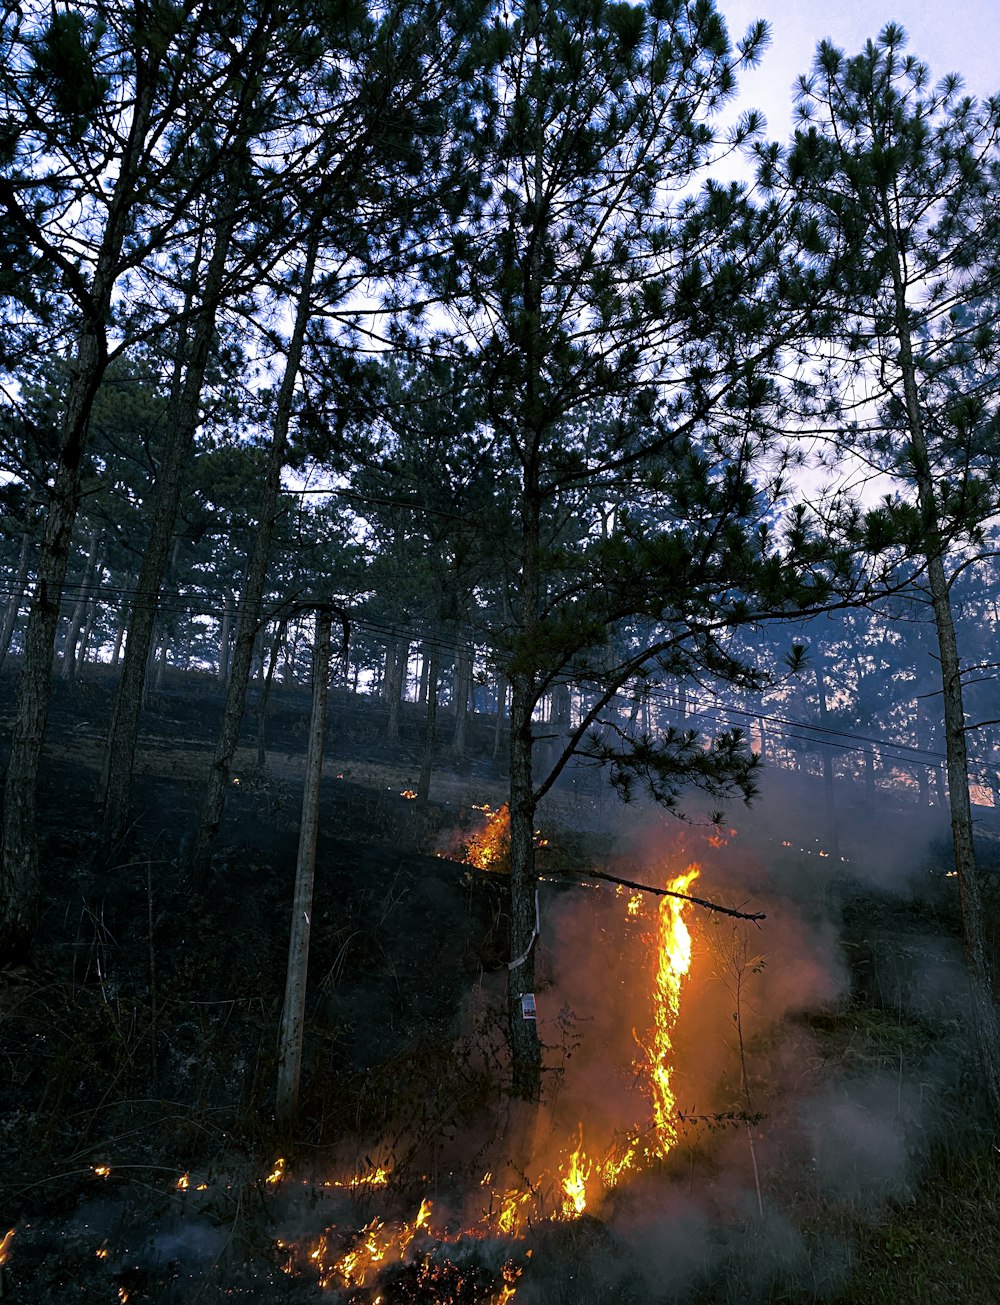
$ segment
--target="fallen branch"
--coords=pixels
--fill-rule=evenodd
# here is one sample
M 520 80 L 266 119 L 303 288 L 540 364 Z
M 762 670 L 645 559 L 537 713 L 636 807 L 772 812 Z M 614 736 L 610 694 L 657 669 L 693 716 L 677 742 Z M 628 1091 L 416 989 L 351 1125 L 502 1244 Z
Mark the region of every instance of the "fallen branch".
M 581 870 L 576 873 L 585 877 L 598 879 L 639 891 L 663 897 L 671 897 L 687 901 L 717 913 L 740 919 L 756 922 L 766 919 L 766 913 L 760 912 L 750 913 L 718 904 L 707 899 L 668 889 L 655 887 L 611 875 L 607 873 L 594 870 Z

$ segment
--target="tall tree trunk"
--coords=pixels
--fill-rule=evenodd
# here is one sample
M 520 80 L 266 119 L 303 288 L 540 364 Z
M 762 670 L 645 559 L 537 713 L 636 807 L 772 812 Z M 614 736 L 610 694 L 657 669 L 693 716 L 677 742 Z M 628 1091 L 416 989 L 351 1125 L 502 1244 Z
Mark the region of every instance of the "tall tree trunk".
M 30 536 L 26 530 L 22 538 L 17 572 L 5 612 L 3 625 L 0 629 L 0 669 L 1 671 L 9 649 L 18 619 L 26 588 L 30 555 Z
M 903 384 L 913 472 L 921 517 L 929 587 L 936 628 L 943 698 L 947 777 L 951 828 L 975 1026 L 984 1081 L 995 1128 L 1000 1129 L 1000 1029 L 994 997 L 991 954 L 987 938 L 981 883 L 974 845 L 961 665 L 944 562 L 945 543 L 941 536 L 940 513 L 919 395 L 901 261 L 887 195 L 882 197 L 886 239 L 892 255 L 898 361 Z
M 194 323 L 191 346 L 182 381 L 177 374 L 167 439 L 157 477 L 156 496 L 150 534 L 137 581 L 122 672 L 115 699 L 107 743 L 101 783 L 104 837 L 113 844 L 122 838 L 130 816 L 133 771 L 147 659 L 154 631 L 159 594 L 168 560 L 182 489 L 184 473 L 199 421 L 201 396 L 205 374 L 215 336 L 217 311 L 222 298 L 227 260 L 235 224 L 237 177 L 226 174 L 213 250 L 205 277 L 204 298 Z
M 424 747 L 417 788 L 417 802 L 424 805 L 428 801 L 432 774 L 436 741 L 436 728 L 438 701 L 439 655 L 437 644 L 433 643 L 427 653 L 427 690 Z
M 2 851 L 0 855 L 0 955 L 10 959 L 28 954 L 40 903 L 36 819 L 37 779 L 44 742 L 53 670 L 53 656 L 63 588 L 80 497 L 83 463 L 93 402 L 108 363 L 106 329 L 120 265 L 120 257 L 136 195 L 136 184 L 158 82 L 158 58 L 150 58 L 144 67 L 112 193 L 90 286 L 77 299 L 82 318 L 61 425 L 59 451 L 38 562 L 37 581 L 28 619 L 3 804 Z
M 534 860 L 535 853 L 533 835 L 535 811 L 532 765 L 533 740 L 532 721 L 535 699 L 533 677 L 517 669 L 511 676 L 510 782 L 509 801 L 511 841 L 510 845 L 511 877 L 510 958 L 508 976 L 508 1025 L 512 1059 L 512 1091 L 515 1097 L 528 1101 L 538 1101 L 541 1090 L 541 1048 L 535 1020 L 534 1000 L 536 903 L 537 885 Z
M 534 988 L 537 905 L 537 883 L 533 834 L 536 805 L 533 776 L 533 736 L 532 717 L 538 699 L 533 673 L 519 664 L 522 658 L 530 658 L 537 630 L 540 598 L 540 504 L 536 491 L 537 471 L 531 465 L 525 466 L 522 496 L 522 520 L 519 643 L 509 678 L 511 687 L 509 776 L 510 848 L 510 959 L 508 967 L 508 1028 L 512 1059 L 512 1094 L 533 1103 L 541 1097 L 541 1048 L 535 1019 Z
M 289 426 L 306 330 L 310 314 L 310 300 L 320 238 L 320 224 L 314 221 L 307 246 L 298 303 L 277 404 L 260 503 L 257 527 L 240 605 L 226 700 L 191 862 L 192 883 L 202 889 L 207 881 L 211 851 L 221 820 L 246 699 L 255 642 L 257 636 L 274 529 L 278 515 L 282 471 L 285 464 Z
M 279 1125 L 285 1129 L 291 1124 L 297 1111 L 300 1079 L 317 840 L 318 836 L 323 752 L 331 650 L 332 612 L 326 607 L 317 612 L 313 668 L 312 702 L 288 956 L 284 1000 L 279 1032 L 279 1053 L 276 1096 L 276 1114 Z

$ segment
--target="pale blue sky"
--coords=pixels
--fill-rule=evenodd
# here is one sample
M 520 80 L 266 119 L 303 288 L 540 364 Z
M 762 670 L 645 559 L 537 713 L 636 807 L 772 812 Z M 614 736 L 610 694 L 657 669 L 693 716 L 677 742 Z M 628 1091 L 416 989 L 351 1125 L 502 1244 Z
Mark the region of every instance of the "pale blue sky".
M 768 136 L 784 139 L 790 133 L 792 86 L 799 74 L 809 70 L 817 43 L 827 36 L 850 55 L 859 51 L 868 37 L 875 37 L 888 20 L 899 21 L 909 34 L 908 48 L 928 64 L 935 80 L 950 71 L 962 74 L 969 92 L 980 97 L 1000 92 L 1000 9 L 988 0 L 834 0 L 828 3 L 798 0 L 716 0 L 735 41 L 755 17 L 769 20 L 773 39 L 758 68 L 741 79 L 740 106 L 761 108 L 768 118 Z

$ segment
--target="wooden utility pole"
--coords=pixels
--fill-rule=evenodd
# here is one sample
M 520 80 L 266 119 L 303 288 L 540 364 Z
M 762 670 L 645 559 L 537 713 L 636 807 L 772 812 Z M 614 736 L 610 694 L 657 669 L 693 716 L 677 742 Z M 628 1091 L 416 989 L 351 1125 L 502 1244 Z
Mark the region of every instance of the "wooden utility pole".
M 306 761 L 306 767 L 284 1000 L 279 1033 L 279 1051 L 276 1098 L 276 1115 L 279 1126 L 283 1128 L 291 1124 L 297 1111 L 300 1079 L 316 850 L 318 832 L 323 749 L 331 652 L 332 609 L 327 606 L 317 609 L 315 642 L 312 666 L 312 703 Z

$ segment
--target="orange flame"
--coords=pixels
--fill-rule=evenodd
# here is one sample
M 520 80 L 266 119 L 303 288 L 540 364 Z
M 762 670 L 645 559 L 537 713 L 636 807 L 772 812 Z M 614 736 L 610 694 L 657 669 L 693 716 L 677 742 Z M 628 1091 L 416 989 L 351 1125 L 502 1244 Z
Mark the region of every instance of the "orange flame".
M 330 1265 L 326 1264 L 328 1245 L 325 1233 L 319 1239 L 308 1256 L 318 1271 L 320 1287 L 338 1286 L 348 1289 L 365 1287 L 373 1270 L 377 1271 L 385 1263 L 403 1259 L 416 1234 L 427 1227 L 432 1209 L 432 1203 L 425 1199 L 421 1203 L 418 1213 L 413 1221 L 391 1226 L 376 1217 L 360 1232 L 357 1243 Z
M 15 1233 L 15 1228 L 11 1227 L 0 1241 L 0 1265 L 4 1264 L 8 1256 L 11 1242 Z
M 286 1161 L 282 1156 L 275 1160 L 270 1174 L 266 1177 L 265 1181 L 268 1185 L 275 1186 L 281 1181 L 285 1173 Z
M 579 1125 L 579 1138 L 577 1148 L 571 1153 L 561 1180 L 563 1192 L 562 1217 L 566 1219 L 578 1218 L 585 1212 L 587 1203 L 586 1185 L 593 1168 L 583 1149 L 583 1126 L 581 1121 Z
M 465 861 L 481 870 L 506 870 L 509 866 L 510 842 L 510 818 L 508 806 L 504 804 L 497 811 L 493 811 L 487 806 L 479 808 L 488 818 L 487 826 L 483 831 L 471 837 L 466 846 Z
M 691 935 L 684 918 L 688 903 L 676 897 L 663 897 L 659 906 L 657 959 L 654 983 L 654 1025 L 650 1044 L 646 1049 L 649 1064 L 653 1097 L 655 1142 L 657 1154 L 664 1158 L 677 1142 L 677 1130 L 674 1118 L 676 1103 L 671 1081 L 673 1070 L 672 1058 L 673 1048 L 672 1037 L 679 1013 L 680 990 L 691 963 Z M 684 873 L 670 881 L 667 888 L 673 893 L 685 893 L 700 873 L 700 866 L 692 863 Z
M 692 938 L 685 918 L 691 904 L 679 897 L 663 897 L 655 912 L 646 894 L 618 887 L 626 919 L 635 918 L 639 929 L 651 925 L 651 936 L 642 932 L 642 941 L 652 949 L 651 1029 L 642 1039 L 643 1063 L 652 1099 L 652 1142 L 643 1126 L 611 1146 L 601 1158 L 586 1154 L 581 1121 L 575 1146 L 565 1151 L 558 1177 L 552 1171 L 523 1177 L 523 1183 L 506 1191 L 494 1189 L 492 1172 L 482 1178 L 484 1193 L 476 1221 L 462 1232 L 430 1230 L 431 1203 L 425 1199 L 411 1222 L 388 1221 L 376 1216 L 346 1246 L 333 1226 L 308 1247 L 276 1242 L 284 1257 L 283 1269 L 292 1274 L 304 1260 L 312 1265 L 321 1288 L 373 1293 L 377 1305 L 379 1276 L 388 1264 L 407 1262 L 415 1272 L 413 1282 L 430 1293 L 428 1299 L 453 1299 L 454 1281 L 447 1275 L 461 1272 L 450 1260 L 427 1252 L 429 1234 L 439 1249 L 461 1237 L 493 1235 L 511 1239 L 521 1238 L 534 1221 L 577 1219 L 593 1206 L 600 1194 L 613 1188 L 628 1174 L 666 1156 L 678 1141 L 674 1087 L 674 1035 L 680 1011 L 681 992 L 692 960 Z M 496 868 L 509 854 L 509 815 L 506 806 L 494 812 L 487 806 L 488 827 L 467 844 L 467 861 L 482 869 Z M 369 1171 L 326 1181 L 324 1187 L 384 1187 L 391 1180 L 390 1166 L 369 1161 Z M 489 1305 L 507 1305 L 514 1299 L 523 1267 L 511 1261 L 504 1265 Z M 668 892 L 685 895 L 701 870 L 693 863 L 667 883 Z M 284 1174 L 284 1160 L 278 1160 L 267 1182 L 277 1182 Z M 416 1248 L 412 1244 L 421 1231 L 426 1237 Z

